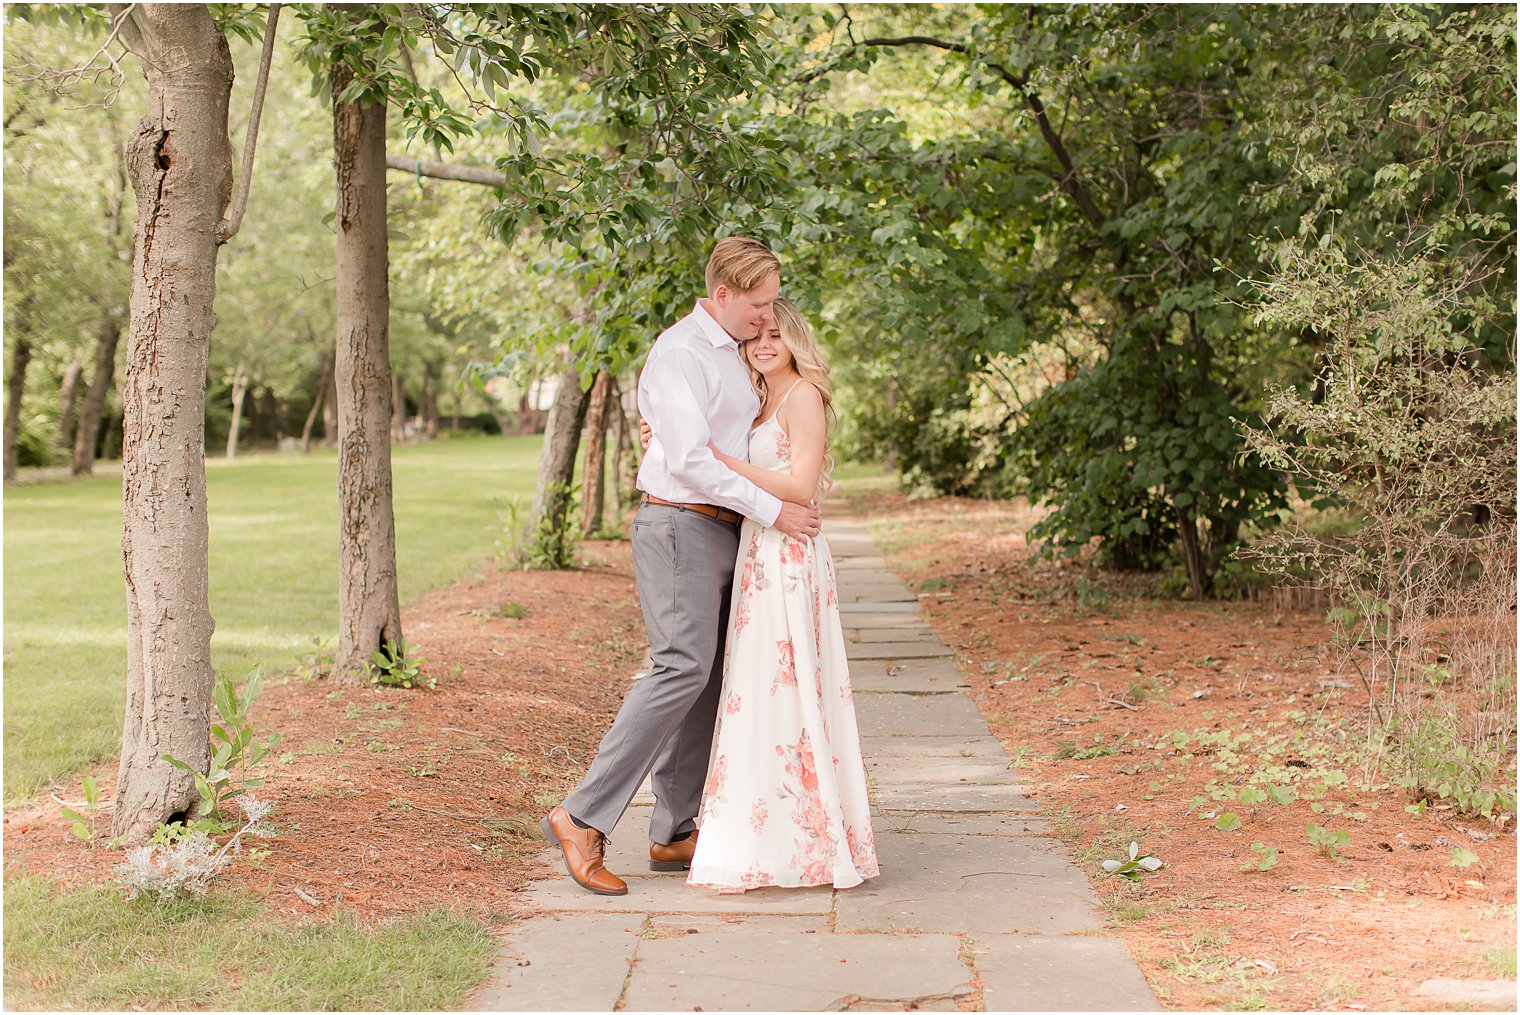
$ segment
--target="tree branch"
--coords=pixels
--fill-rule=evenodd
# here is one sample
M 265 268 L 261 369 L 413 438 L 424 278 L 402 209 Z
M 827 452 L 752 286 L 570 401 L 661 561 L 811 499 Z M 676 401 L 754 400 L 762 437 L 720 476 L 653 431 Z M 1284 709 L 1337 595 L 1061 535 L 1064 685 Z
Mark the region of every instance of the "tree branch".
M 113 25 L 113 36 L 119 35 L 126 47 L 142 59 L 147 60 L 153 58 L 146 39 L 134 18 L 135 2 L 126 4 L 108 4 L 107 8 L 112 17 Z M 108 38 L 106 43 L 107 47 L 112 39 Z
M 255 87 L 242 160 L 241 175 L 235 200 L 218 227 L 218 244 L 224 244 L 231 240 L 239 230 L 247 205 L 260 119 L 271 67 L 279 13 L 282 4 L 270 4 L 260 65 Z
M 496 188 L 505 188 L 509 186 L 509 181 L 505 174 L 487 168 L 454 164 L 431 160 L 422 160 L 389 154 L 386 158 L 386 164 L 389 169 L 432 178 L 471 183 Z
M 906 36 L 897 38 L 879 38 L 862 40 L 861 45 L 898 47 L 917 45 L 928 46 L 973 57 L 996 73 L 1006 83 L 1017 89 L 1024 97 L 1034 115 L 1042 137 L 1061 166 L 1062 172 L 1058 182 L 1076 204 L 1084 216 L 1094 225 L 1100 225 L 1105 221 L 1105 217 L 1080 181 L 1073 161 L 1060 135 L 1051 124 L 1046 107 L 1038 94 L 1030 85 L 1028 73 L 1015 73 L 1002 64 L 982 57 L 977 57 L 967 45 L 925 36 Z

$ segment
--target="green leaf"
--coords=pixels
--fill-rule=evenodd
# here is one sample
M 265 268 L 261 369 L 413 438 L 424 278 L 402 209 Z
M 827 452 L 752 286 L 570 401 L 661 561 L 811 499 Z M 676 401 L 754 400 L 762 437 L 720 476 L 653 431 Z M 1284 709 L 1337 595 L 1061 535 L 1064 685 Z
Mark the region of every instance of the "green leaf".
M 1479 856 L 1463 847 L 1456 847 L 1451 850 L 1449 862 L 1450 867 L 1465 868 L 1479 862 Z
M 1241 822 L 1239 818 L 1235 813 L 1226 811 L 1220 814 L 1215 821 L 1215 827 L 1219 830 L 1227 832 L 1237 830 L 1241 828 Z

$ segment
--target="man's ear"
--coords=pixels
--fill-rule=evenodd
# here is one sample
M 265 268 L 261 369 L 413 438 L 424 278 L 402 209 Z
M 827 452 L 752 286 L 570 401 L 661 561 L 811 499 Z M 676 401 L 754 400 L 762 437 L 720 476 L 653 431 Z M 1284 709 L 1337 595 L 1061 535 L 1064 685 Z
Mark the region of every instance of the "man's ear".
M 721 283 L 714 289 L 711 297 L 714 303 L 720 307 L 724 307 L 732 294 L 732 290 L 725 283 Z

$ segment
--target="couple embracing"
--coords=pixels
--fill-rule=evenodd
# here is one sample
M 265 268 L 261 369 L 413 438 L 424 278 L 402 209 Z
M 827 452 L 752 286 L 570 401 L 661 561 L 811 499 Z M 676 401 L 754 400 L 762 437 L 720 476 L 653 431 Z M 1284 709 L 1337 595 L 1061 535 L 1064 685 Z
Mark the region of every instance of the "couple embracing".
M 648 775 L 656 801 L 649 830 L 651 870 L 689 872 L 687 884 L 733 892 L 769 886 L 849 888 L 879 874 L 831 559 L 816 502 L 829 483 L 828 427 L 832 409 L 828 370 L 802 316 L 780 293 L 780 260 L 751 237 L 731 237 L 717 243 L 706 268 L 707 297 L 659 337 L 650 353 L 638 387 L 639 408 L 648 429 L 647 452 L 637 479 L 644 497 L 633 521 L 632 549 L 653 669 L 633 685 L 581 785 L 540 823 L 549 841 L 560 845 L 570 877 L 593 894 L 625 895 L 628 886 L 603 864 L 605 840 Z

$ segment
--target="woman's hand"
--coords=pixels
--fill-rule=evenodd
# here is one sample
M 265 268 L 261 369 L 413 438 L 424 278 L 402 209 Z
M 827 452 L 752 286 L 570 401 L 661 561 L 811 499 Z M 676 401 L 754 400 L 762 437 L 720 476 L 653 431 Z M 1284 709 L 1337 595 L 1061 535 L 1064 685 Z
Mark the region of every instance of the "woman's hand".
M 710 442 L 707 446 L 716 459 L 722 464 L 731 468 L 735 459 L 719 450 L 715 444 Z
M 640 421 L 640 433 L 639 435 L 642 449 L 647 452 L 652 436 L 652 430 L 648 422 L 641 418 Z

